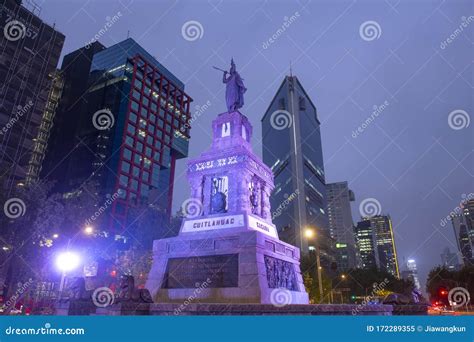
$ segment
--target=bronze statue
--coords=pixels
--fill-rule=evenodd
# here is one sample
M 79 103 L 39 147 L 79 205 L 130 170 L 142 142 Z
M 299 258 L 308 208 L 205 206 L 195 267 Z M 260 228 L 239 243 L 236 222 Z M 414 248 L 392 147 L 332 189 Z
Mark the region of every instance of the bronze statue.
M 247 90 L 243 84 L 243 80 L 240 76 L 236 69 L 235 63 L 232 58 L 231 63 L 231 67 L 229 72 L 215 67 L 214 68 L 218 70 L 223 71 L 223 81 L 226 85 L 226 101 L 227 109 L 229 113 L 237 110 L 244 106 L 244 99 L 243 95 Z

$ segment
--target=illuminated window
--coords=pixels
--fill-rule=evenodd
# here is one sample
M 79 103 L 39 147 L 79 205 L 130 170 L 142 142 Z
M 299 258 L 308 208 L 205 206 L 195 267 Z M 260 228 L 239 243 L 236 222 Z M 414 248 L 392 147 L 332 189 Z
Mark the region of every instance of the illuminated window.
M 128 177 L 124 175 L 120 175 L 119 182 L 120 185 L 126 187 L 127 187 L 128 183 Z
M 138 178 L 139 176 L 140 169 L 139 168 L 134 166 L 133 168 L 133 172 L 132 173 L 134 177 Z
M 126 149 L 124 149 L 123 155 L 125 159 L 130 160 L 131 160 L 132 152 L 130 150 Z
M 130 171 L 130 164 L 126 162 L 122 162 L 121 166 L 121 170 L 124 172 L 129 173 Z

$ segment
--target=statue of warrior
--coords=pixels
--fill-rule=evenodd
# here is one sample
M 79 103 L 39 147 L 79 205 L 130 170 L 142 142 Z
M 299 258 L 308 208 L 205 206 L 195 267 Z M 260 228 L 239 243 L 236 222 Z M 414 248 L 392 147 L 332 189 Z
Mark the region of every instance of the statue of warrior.
M 244 99 L 243 95 L 247 90 L 244 85 L 242 79 L 236 69 L 235 63 L 232 58 L 230 72 L 224 70 L 223 81 L 226 85 L 226 102 L 227 108 L 229 113 L 237 110 L 244 106 Z

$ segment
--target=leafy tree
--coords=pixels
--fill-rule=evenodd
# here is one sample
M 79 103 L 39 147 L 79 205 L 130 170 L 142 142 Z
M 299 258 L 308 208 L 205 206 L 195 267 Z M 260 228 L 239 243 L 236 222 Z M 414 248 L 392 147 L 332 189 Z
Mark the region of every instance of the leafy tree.
M 414 289 L 414 285 L 411 281 L 397 278 L 390 273 L 379 269 L 374 268 L 372 269 L 353 269 L 346 272 L 346 285 L 350 290 L 351 295 L 358 296 L 365 296 L 373 294 L 381 297 L 392 292 L 399 293 L 410 293 Z
M 322 272 L 323 290 L 325 298 L 322 302 L 329 302 L 329 296 L 332 289 L 348 288 L 351 296 L 363 297 L 369 295 L 383 297 L 393 292 L 402 293 L 408 293 L 412 291 L 414 287 L 413 283 L 407 280 L 399 279 L 387 272 L 376 269 L 354 269 L 344 272 L 344 279 L 341 278 L 341 274 L 332 274 L 323 268 Z M 316 270 L 316 263 L 312 255 L 302 256 L 301 263 L 301 268 L 304 278 L 304 282 L 312 303 L 320 303 L 319 292 L 319 288 Z
M 311 303 L 329 303 L 331 290 L 333 289 L 333 283 L 331 275 L 324 269 L 321 270 L 321 274 L 323 291 L 323 298 L 321 298 L 319 287 L 319 281 L 317 273 L 317 263 L 313 254 L 306 254 L 301 257 L 301 271 L 303 275 L 304 279 L 304 283 L 307 291 L 309 295 Z M 307 278 L 305 281 L 305 277 Z
M 36 280 L 43 278 L 48 271 L 48 262 L 51 258 L 51 249 L 53 236 L 63 221 L 62 212 L 64 208 L 58 196 L 47 196 L 52 183 L 38 183 L 27 187 L 17 187 L 9 194 L 2 193 L 1 197 L 2 207 L 10 200 L 10 207 L 5 207 L 0 216 L 0 237 L 3 243 L 1 265 L 5 273 L 4 290 L 4 297 L 9 299 L 17 290 L 17 284 L 28 282 L 30 278 Z
M 443 266 L 437 266 L 429 272 L 427 280 L 426 288 L 431 300 L 442 300 L 446 302 L 447 298 L 441 298 L 440 291 L 441 288 L 448 290 L 458 287 L 464 287 L 470 294 L 474 294 L 474 266 L 464 266 L 460 271 L 452 271 Z M 471 305 L 473 302 L 473 296 L 471 296 Z

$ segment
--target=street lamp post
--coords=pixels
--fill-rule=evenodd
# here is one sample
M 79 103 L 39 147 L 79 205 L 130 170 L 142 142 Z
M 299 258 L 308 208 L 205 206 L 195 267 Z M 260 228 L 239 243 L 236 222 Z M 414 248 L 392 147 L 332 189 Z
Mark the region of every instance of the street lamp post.
M 321 268 L 320 257 L 320 249 L 317 243 L 315 243 L 316 258 L 317 268 L 317 275 L 318 279 L 319 291 L 321 301 L 323 300 L 324 296 L 323 289 Z M 304 233 L 306 238 L 309 240 L 315 238 L 315 233 L 313 229 L 311 229 L 307 228 Z
M 315 246 L 316 250 L 317 271 L 317 272 L 319 287 L 319 289 L 321 301 L 323 301 L 324 295 L 323 291 L 322 276 L 322 269 L 320 261 L 320 250 L 319 246 Z
M 58 254 L 56 261 L 56 265 L 61 272 L 62 272 L 61 277 L 58 300 L 60 300 L 62 296 L 64 290 L 65 280 L 67 272 L 71 271 L 78 267 L 80 263 L 80 258 L 78 254 L 68 251 Z
M 344 297 L 342 289 L 340 292 L 341 298 L 341 304 L 344 304 Z M 343 274 L 341 276 L 342 281 L 345 281 L 347 277 L 345 276 L 347 275 Z
M 74 270 L 80 265 L 81 261 L 79 254 L 70 251 L 70 247 L 71 243 L 81 232 L 86 235 L 90 235 L 94 234 L 94 227 L 89 225 L 75 233 L 73 236 L 68 238 L 66 247 L 65 251 L 57 255 L 56 260 L 56 266 L 61 272 L 61 278 L 59 288 L 58 300 L 61 300 L 64 290 L 66 277 L 68 272 Z M 54 239 L 58 239 L 60 237 L 57 233 L 52 235 Z

